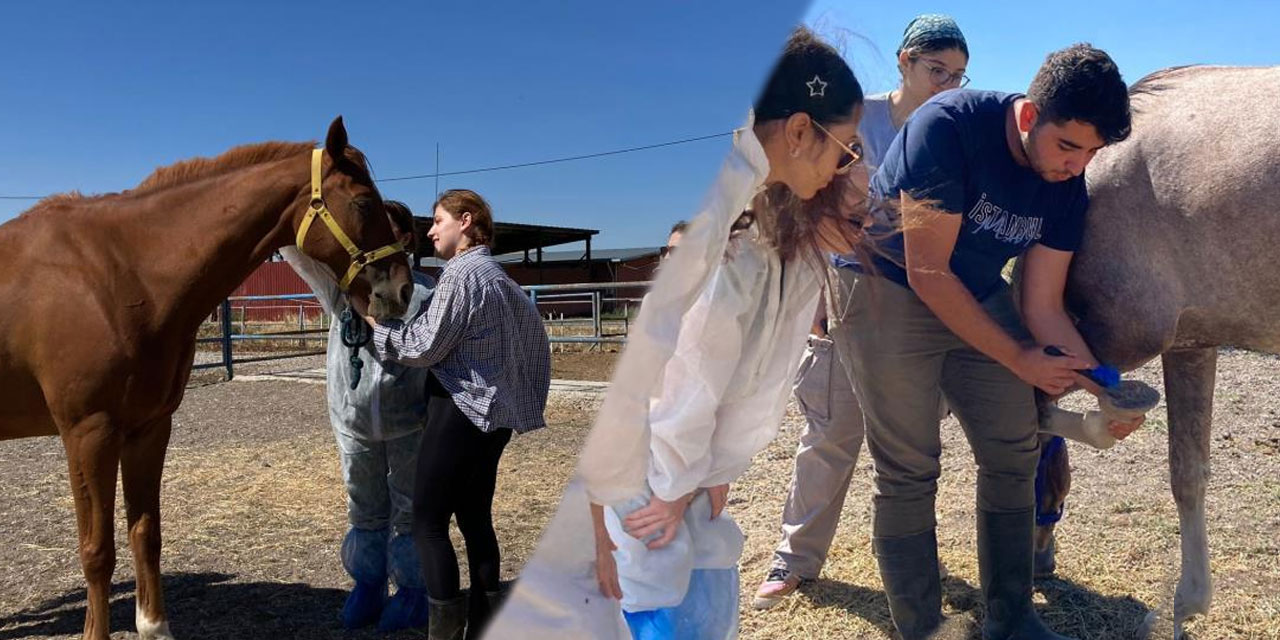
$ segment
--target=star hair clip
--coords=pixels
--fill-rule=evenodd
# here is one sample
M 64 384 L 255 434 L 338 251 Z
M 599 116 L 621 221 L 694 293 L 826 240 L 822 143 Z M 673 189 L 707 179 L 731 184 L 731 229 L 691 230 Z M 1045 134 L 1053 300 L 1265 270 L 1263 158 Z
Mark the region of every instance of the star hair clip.
M 809 90 L 809 97 L 825 97 L 825 90 L 828 84 L 828 83 L 822 80 L 819 75 L 816 74 L 811 81 L 805 83 Z

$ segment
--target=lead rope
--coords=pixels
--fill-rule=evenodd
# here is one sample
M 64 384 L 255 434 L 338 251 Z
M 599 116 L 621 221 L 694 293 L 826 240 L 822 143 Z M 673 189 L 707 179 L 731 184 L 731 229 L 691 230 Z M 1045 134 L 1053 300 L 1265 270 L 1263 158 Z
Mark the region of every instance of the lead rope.
M 360 349 L 369 343 L 372 337 L 370 328 L 365 320 L 357 316 L 349 304 L 340 315 L 340 334 L 343 345 L 350 349 L 350 365 L 352 369 L 351 390 L 355 390 L 360 382 L 362 370 L 364 364 L 360 358 Z

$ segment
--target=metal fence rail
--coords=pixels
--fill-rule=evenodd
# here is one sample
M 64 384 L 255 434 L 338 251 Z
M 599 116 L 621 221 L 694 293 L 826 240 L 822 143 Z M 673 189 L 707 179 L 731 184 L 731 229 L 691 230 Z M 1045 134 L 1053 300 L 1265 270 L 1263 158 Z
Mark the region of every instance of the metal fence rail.
M 647 289 L 651 281 L 612 283 L 581 283 L 522 286 L 538 307 L 555 305 L 590 304 L 590 318 L 552 318 L 550 314 L 544 314 L 544 323 L 548 328 L 557 327 L 591 326 L 591 335 L 573 336 L 548 335 L 551 343 L 600 345 L 625 343 L 629 325 L 630 305 L 640 302 L 641 298 L 629 297 L 604 297 L 603 292 L 630 289 Z M 234 378 L 234 365 L 324 354 L 324 349 L 311 350 L 301 353 L 278 354 L 236 358 L 233 345 L 238 342 L 275 341 L 285 340 L 296 341 L 303 345 L 327 340 L 328 328 L 306 329 L 302 306 L 299 307 L 299 330 L 251 333 L 247 329 L 247 320 L 241 321 L 241 331 L 234 332 L 233 303 L 271 301 L 316 301 L 315 294 L 283 294 L 274 295 L 233 296 L 223 301 L 217 310 L 219 336 L 197 338 L 197 343 L 219 343 L 221 353 L 221 361 L 193 365 L 193 370 L 224 368 L 228 380 Z M 603 307 L 605 303 L 623 304 L 621 335 L 604 333 Z

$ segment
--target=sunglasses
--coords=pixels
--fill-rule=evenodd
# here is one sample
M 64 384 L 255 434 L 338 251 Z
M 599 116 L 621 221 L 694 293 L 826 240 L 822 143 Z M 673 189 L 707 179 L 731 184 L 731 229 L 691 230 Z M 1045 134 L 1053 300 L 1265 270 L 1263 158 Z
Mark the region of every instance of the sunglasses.
M 838 162 L 837 174 L 845 174 L 863 159 L 864 153 L 861 143 L 857 141 L 847 144 L 835 136 L 829 131 L 814 119 L 813 124 L 841 147 L 844 151 Z

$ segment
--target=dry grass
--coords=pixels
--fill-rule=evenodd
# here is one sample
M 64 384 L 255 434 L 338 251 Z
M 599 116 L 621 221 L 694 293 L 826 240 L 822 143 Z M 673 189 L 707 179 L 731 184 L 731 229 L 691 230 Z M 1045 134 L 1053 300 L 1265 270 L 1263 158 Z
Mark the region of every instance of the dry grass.
M 1179 565 L 1178 516 L 1169 489 L 1166 418 L 1163 405 L 1153 412 L 1150 425 L 1110 451 L 1095 451 L 1073 444 L 1074 487 L 1059 533 L 1058 577 L 1038 584 L 1036 598 L 1043 619 L 1058 632 L 1085 639 L 1131 639 L 1149 610 L 1169 614 Z M 1276 534 L 1280 527 L 1280 457 L 1273 444 L 1280 435 L 1280 384 L 1277 358 L 1237 352 L 1224 354 L 1219 364 L 1219 387 L 1212 452 L 1213 475 L 1208 489 L 1208 513 L 1215 592 L 1212 613 L 1189 624 L 1194 640 L 1280 639 L 1280 565 Z M 749 609 L 750 597 L 771 560 L 801 422 L 790 414 L 783 435 L 763 453 L 735 488 L 731 510 L 749 536 L 743 560 L 742 637 L 776 640 L 824 638 L 889 638 L 891 626 L 870 547 L 871 468 L 865 449 L 856 471 L 835 543 L 821 579 L 784 604 L 762 613 Z M 944 425 L 943 473 L 938 500 L 940 557 L 952 575 L 944 584 L 944 606 L 952 621 L 945 637 L 976 638 L 982 612 L 974 545 L 974 465 L 958 424 L 951 418 Z M 1162 388 L 1158 363 L 1138 372 L 1137 376 Z M 1171 637 L 1165 624 L 1152 637 Z
M 323 387 L 283 382 L 243 382 L 193 388 L 178 416 L 164 487 L 166 589 L 175 630 L 182 638 L 376 638 L 376 633 L 343 633 L 334 620 L 349 583 L 335 554 L 345 528 L 344 499 L 333 441 L 324 416 Z M 1165 446 L 1167 422 L 1160 407 L 1149 426 L 1118 447 L 1102 453 L 1072 446 L 1075 486 L 1060 532 L 1059 579 L 1040 583 L 1036 594 L 1043 616 L 1055 630 L 1085 639 L 1129 639 L 1148 610 L 1169 610 L 1178 567 L 1177 514 L 1169 493 Z M 1190 625 L 1195 640 L 1280 639 L 1280 571 L 1276 533 L 1280 528 L 1280 391 L 1276 358 L 1237 352 L 1224 354 L 1220 362 L 1209 513 L 1215 597 L 1212 613 Z M 748 599 L 769 563 L 801 422 L 792 410 L 781 435 L 734 486 L 730 508 L 749 538 L 743 560 L 743 639 L 889 638 L 888 614 L 869 547 L 871 478 L 867 455 L 859 462 L 834 547 L 821 580 L 772 611 L 750 611 Z M 0 546 L 0 638 L 63 638 L 78 635 L 83 603 L 64 464 L 55 439 L 0 442 L 0 477 L 8 481 L 0 502 L 0 533 L 10 544 Z M 502 462 L 495 515 L 504 554 L 504 578 L 515 578 L 554 509 L 599 399 L 558 395 L 548 407 L 549 429 L 513 439 Z M 973 542 L 973 464 L 957 424 L 944 424 L 944 472 L 939 494 L 940 554 L 951 573 L 944 597 L 955 637 L 970 637 L 981 616 Z M 132 629 L 132 571 L 121 532 L 112 628 Z M 1140 377 L 1161 387 L 1156 366 L 1142 370 Z
M 325 417 L 323 386 L 282 382 L 235 382 L 192 389 L 177 417 L 163 488 L 164 556 L 166 595 L 174 631 L 181 638 L 420 638 L 421 631 L 386 636 L 372 632 L 348 633 L 337 625 L 337 615 L 351 582 L 340 567 L 337 551 L 346 529 L 345 498 L 335 445 Z M 83 585 L 75 550 L 75 534 L 64 459 L 55 439 L 0 442 L 0 477 L 11 481 L 0 505 L 0 535 L 12 544 L 0 548 L 0 638 L 77 638 L 83 618 Z M 552 399 L 547 412 L 550 428 L 513 438 L 502 461 L 494 518 L 503 547 L 503 579 L 514 580 L 558 503 L 568 473 L 586 431 L 596 400 L 565 396 Z M 117 496 L 117 556 L 111 627 L 118 631 L 133 628 L 133 572 L 123 528 L 123 501 Z M 466 585 L 465 552 L 459 557 Z M 455 547 L 465 549 L 455 527 Z

